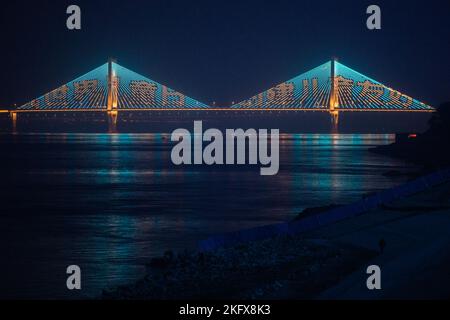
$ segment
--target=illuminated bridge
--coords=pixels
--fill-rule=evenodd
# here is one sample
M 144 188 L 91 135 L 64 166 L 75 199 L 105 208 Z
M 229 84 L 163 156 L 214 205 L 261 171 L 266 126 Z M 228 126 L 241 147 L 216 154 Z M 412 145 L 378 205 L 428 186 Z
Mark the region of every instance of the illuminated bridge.
M 273 110 L 282 111 L 319 111 L 331 113 L 333 124 L 337 124 L 339 112 L 361 111 L 370 112 L 376 111 L 415 112 L 433 112 L 435 109 L 404 94 L 386 86 L 334 60 L 329 61 L 307 72 L 230 107 L 224 108 L 217 108 L 209 106 L 119 65 L 111 59 L 109 62 L 62 86 L 13 110 L 2 110 L 9 113 L 15 126 L 18 113 L 45 112 L 104 112 L 108 114 L 112 122 L 116 124 L 119 111 L 162 111 L 183 110 L 188 111 L 197 110 L 238 111 L 242 110 L 263 111 Z

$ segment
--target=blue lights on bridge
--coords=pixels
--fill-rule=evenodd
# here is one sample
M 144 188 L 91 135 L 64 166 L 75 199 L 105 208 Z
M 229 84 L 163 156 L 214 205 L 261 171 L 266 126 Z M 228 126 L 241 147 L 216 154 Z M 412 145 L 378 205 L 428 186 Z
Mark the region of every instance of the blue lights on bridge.
M 109 62 L 62 86 L 18 108 L 17 111 L 70 111 L 173 110 L 222 109 L 231 110 L 293 110 L 330 111 L 334 113 L 342 111 L 434 111 L 433 108 L 402 93 L 386 86 L 336 61 L 329 61 L 313 69 L 228 108 L 213 108 L 126 68 L 114 62 Z

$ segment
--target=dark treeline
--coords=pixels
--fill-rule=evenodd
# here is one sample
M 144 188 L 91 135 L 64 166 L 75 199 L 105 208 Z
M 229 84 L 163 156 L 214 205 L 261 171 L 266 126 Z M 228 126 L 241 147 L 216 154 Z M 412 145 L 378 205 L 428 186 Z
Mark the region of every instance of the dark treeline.
M 391 145 L 378 147 L 373 151 L 381 153 L 395 156 L 421 164 L 430 169 L 446 167 L 450 166 L 450 150 L 448 146 L 450 139 L 450 102 L 445 102 L 440 105 L 429 121 L 429 127 L 427 131 L 416 137 L 408 137 L 408 139 L 398 139 L 397 142 Z

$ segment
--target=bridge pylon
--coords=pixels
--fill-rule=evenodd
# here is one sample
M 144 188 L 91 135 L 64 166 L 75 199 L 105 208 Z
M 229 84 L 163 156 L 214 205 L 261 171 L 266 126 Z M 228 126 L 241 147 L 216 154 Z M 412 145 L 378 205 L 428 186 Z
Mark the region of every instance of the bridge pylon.
M 117 62 L 113 59 L 111 57 L 108 61 L 108 72 L 107 76 L 108 80 L 107 88 L 108 92 L 107 97 L 107 111 L 113 111 L 118 109 L 118 77 L 115 73 L 114 69 L 113 68 L 113 62 Z
M 113 62 L 117 62 L 111 57 L 108 61 L 108 74 L 107 76 L 108 80 L 107 91 L 108 89 L 107 100 L 107 110 L 108 120 L 109 132 L 116 132 L 117 128 L 118 112 L 118 78 L 113 69 Z
M 338 132 L 339 114 L 338 107 L 339 109 L 339 92 L 338 83 L 336 75 L 336 59 L 332 57 L 331 64 L 331 69 L 330 82 L 331 86 L 329 104 L 329 112 L 331 116 L 332 132 L 336 133 Z

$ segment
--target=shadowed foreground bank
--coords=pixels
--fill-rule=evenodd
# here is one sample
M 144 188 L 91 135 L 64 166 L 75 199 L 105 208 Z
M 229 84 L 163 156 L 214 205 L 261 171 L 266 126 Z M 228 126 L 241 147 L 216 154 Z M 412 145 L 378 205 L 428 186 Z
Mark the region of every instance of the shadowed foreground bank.
M 309 298 L 340 281 L 342 276 L 348 274 L 376 255 L 375 251 L 349 246 L 336 246 L 333 242 L 308 240 L 298 237 L 281 237 L 249 243 L 231 248 L 216 250 L 212 252 L 193 254 L 183 254 L 172 257 L 169 251 L 162 259 L 154 259 L 145 278 L 133 285 L 120 287 L 110 291 L 104 291 L 103 298 L 110 299 L 250 299 L 267 298 L 278 294 L 287 287 L 295 287 L 295 298 Z
M 346 245 L 356 244 L 361 247 L 369 250 L 377 248 L 382 238 L 386 246 L 382 253 L 369 262 L 380 266 L 382 275 L 381 280 L 382 290 L 369 291 L 366 287 L 367 276 L 364 268 L 360 268 L 338 284 L 323 292 L 318 298 L 325 299 L 448 299 L 450 295 L 450 275 L 448 271 L 450 267 L 450 236 L 448 232 L 450 228 L 450 181 L 410 197 L 396 201 L 364 215 L 317 230 L 307 236 L 311 237 L 320 236 L 326 234 L 327 239 Z
M 103 299 L 195 299 L 199 298 L 278 299 L 313 299 L 317 298 L 334 299 L 348 298 L 352 299 L 407 298 L 446 298 L 450 296 L 450 278 L 446 271 L 450 265 L 450 237 L 448 233 L 450 226 L 450 183 L 447 182 L 413 196 L 396 201 L 372 211 L 298 236 L 284 236 L 245 244 L 226 249 L 219 249 L 209 253 L 187 254 L 175 257 L 169 252 L 162 258 L 153 260 L 144 279 L 132 285 L 103 292 Z M 378 264 L 382 270 L 382 291 L 369 291 L 366 287 L 366 267 L 372 264 Z M 385 249 L 380 253 L 379 242 L 385 242 Z

